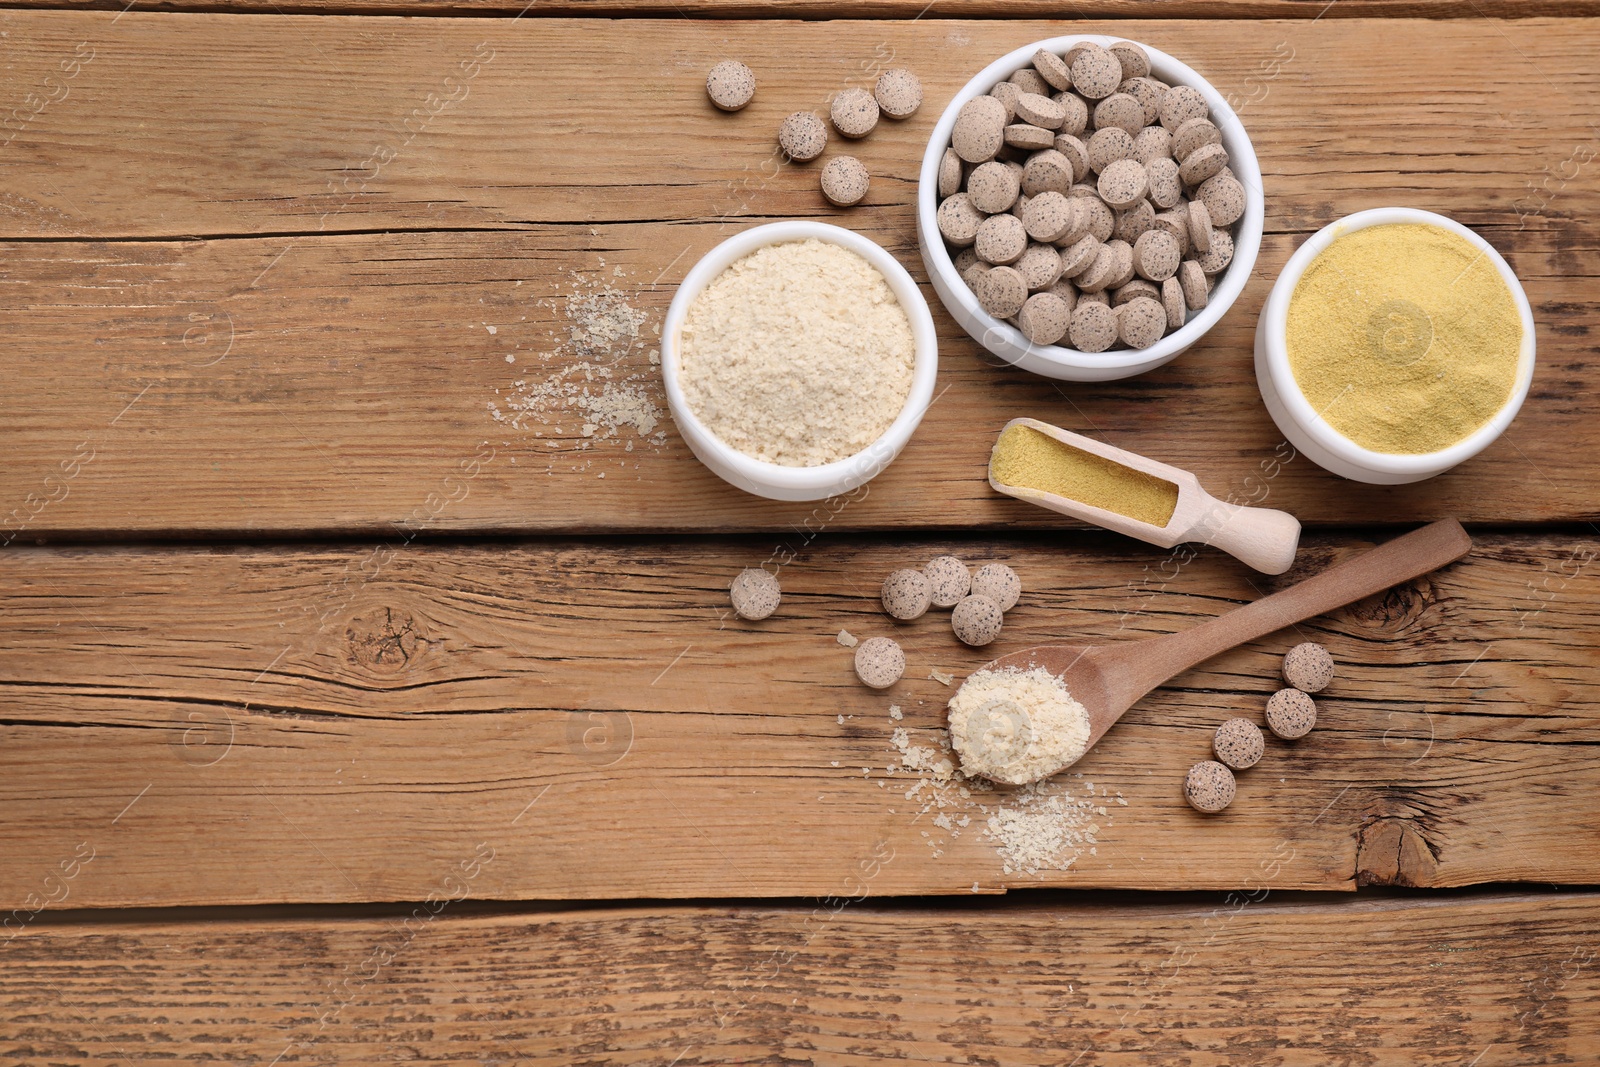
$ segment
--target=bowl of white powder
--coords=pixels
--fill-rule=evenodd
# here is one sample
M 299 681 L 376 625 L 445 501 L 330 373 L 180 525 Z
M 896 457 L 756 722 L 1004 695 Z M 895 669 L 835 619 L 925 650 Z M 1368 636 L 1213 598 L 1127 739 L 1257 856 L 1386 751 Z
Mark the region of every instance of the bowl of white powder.
M 758 226 L 735 235 L 708 252 L 688 274 L 671 303 L 662 332 L 661 360 L 668 406 L 684 440 L 703 463 L 730 484 L 760 497 L 791 501 L 821 500 L 857 489 L 889 465 L 907 443 L 933 397 L 938 347 L 931 313 L 913 278 L 885 249 L 859 234 L 828 224 L 796 221 Z

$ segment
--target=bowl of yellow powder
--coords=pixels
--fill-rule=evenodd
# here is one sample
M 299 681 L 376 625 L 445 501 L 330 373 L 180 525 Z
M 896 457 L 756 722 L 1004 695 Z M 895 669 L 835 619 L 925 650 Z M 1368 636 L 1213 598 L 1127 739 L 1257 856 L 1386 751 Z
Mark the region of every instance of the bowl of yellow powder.
M 854 491 L 882 471 L 904 448 L 932 399 L 937 369 L 937 341 L 931 313 L 914 280 L 892 255 L 868 238 L 834 225 L 797 221 L 754 226 L 717 245 L 692 268 L 674 297 L 662 330 L 661 362 L 668 407 L 686 444 L 709 469 L 736 487 L 765 498 L 795 501 L 821 500 Z
M 1254 349 L 1258 384 L 1271 417 L 1292 444 L 1319 465 L 1348 479 L 1377 484 L 1410 483 L 1440 474 L 1482 451 L 1506 429 L 1527 396 L 1535 365 L 1535 335 L 1530 305 L 1516 276 L 1496 250 L 1475 232 L 1441 215 L 1409 208 L 1382 208 L 1353 214 L 1318 231 L 1295 253 L 1276 282 L 1258 322 Z

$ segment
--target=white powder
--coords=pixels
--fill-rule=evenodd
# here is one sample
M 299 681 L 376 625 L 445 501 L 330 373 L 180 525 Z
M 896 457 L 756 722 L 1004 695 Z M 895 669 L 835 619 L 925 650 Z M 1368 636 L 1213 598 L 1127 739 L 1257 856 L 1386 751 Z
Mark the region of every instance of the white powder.
M 910 392 L 915 345 L 909 319 L 883 275 L 861 255 L 840 246 L 812 239 L 763 247 L 729 266 L 695 299 L 685 317 L 681 338 L 682 382 L 688 405 L 713 433 L 734 449 L 761 460 L 790 467 L 812 467 L 844 459 L 865 449 L 891 426 Z
M 983 779 L 966 777 L 956 769 L 948 734 L 942 728 L 919 732 L 917 739 L 907 727 L 895 727 L 889 740 L 901 759 L 885 768 L 888 776 L 903 778 L 896 786 L 896 795 L 915 804 L 913 823 L 926 819 L 939 832 L 923 835 L 935 858 L 941 856 L 977 819 L 984 838 L 994 846 L 1005 875 L 1069 869 L 1084 853 L 1095 854 L 1099 834 L 1114 821 L 1103 809 L 1109 792 L 1102 786 L 1097 794 L 1094 783 L 1082 783 L 1082 796 L 1074 795 L 1073 776 L 1004 790 Z M 887 779 L 879 779 L 880 789 L 891 784 Z M 907 789 L 905 778 L 916 776 Z M 1116 802 L 1127 805 L 1119 792 Z
M 1089 723 L 1086 708 L 1073 698 L 1061 679 L 1040 667 L 1025 671 L 1008 668 L 998 671 L 981 670 L 970 676 L 949 702 L 950 736 L 965 773 L 1017 785 L 1035 782 L 1074 763 L 1088 748 Z

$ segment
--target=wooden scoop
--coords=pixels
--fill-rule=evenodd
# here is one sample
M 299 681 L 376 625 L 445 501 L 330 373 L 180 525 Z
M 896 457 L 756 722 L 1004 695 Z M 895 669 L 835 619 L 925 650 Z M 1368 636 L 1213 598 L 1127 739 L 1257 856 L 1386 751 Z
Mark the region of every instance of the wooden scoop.
M 1175 485 L 1178 495 L 1175 510 L 1165 526 L 1157 526 L 1100 507 L 1036 489 L 1003 483 L 996 475 L 992 457 L 989 482 L 995 490 L 1050 510 L 1163 547 L 1171 547 L 1182 542 L 1200 542 L 1215 546 L 1263 573 L 1280 574 L 1292 566 L 1300 531 L 1299 521 L 1284 511 L 1237 505 L 1215 498 L 1203 489 L 1194 474 L 1033 419 L 1021 418 L 1007 423 L 1000 436 L 1020 424 L 1074 448 Z
M 1103 646 L 1043 645 L 1012 653 L 988 663 L 982 670 L 1043 668 L 1062 679 L 1071 695 L 1087 709 L 1090 727 L 1087 747 L 1092 747 L 1139 699 L 1174 676 L 1226 650 L 1427 573 L 1464 556 L 1471 549 L 1471 539 L 1455 519 L 1445 519 L 1414 531 L 1295 585 L 1179 633 Z

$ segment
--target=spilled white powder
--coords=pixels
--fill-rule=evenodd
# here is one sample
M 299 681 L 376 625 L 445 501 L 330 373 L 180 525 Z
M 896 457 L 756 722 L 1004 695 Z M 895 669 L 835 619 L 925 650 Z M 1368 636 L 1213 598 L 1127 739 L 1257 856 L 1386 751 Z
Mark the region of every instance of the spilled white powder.
M 626 430 L 643 439 L 655 434 L 662 414 L 653 396 L 659 377 L 653 372 L 635 368 L 648 320 L 647 313 L 631 304 L 628 293 L 574 271 L 568 281 L 571 291 L 563 297 L 541 302 L 565 319 L 550 332 L 550 349 L 533 353 L 542 366 L 513 381 L 509 391 L 487 405 L 492 418 L 515 429 L 537 432 L 549 449 L 562 448 L 560 439 L 576 439 L 575 450 L 587 450 L 591 444 L 622 436 Z M 659 362 L 655 349 L 650 350 L 650 364 Z M 624 451 L 633 451 L 633 440 L 623 442 Z M 649 443 L 660 445 L 665 438 L 658 434 Z M 517 356 L 511 352 L 504 361 L 514 364 Z M 611 274 L 620 278 L 620 267 Z
M 964 773 L 1016 786 L 1038 781 L 1074 763 L 1088 749 L 1089 723 L 1086 708 L 1073 698 L 1062 680 L 1041 667 L 1023 671 L 1008 667 L 999 671 L 981 670 L 970 676 L 949 702 L 950 735 Z
M 696 297 L 685 316 L 681 332 L 681 378 L 687 404 L 713 434 L 738 451 L 767 462 L 792 467 L 812 467 L 840 460 L 862 451 L 886 431 L 898 415 L 910 391 L 915 347 L 909 319 L 883 275 L 861 255 L 832 243 L 812 239 L 763 247 L 730 265 Z
M 1113 822 L 1105 805 L 1110 800 L 1125 806 L 1128 802 L 1119 794 L 1083 781 L 1081 773 L 1017 788 L 1001 788 L 982 778 L 966 778 L 956 767 L 948 733 L 942 729 L 919 731 L 915 737 L 910 729 L 896 725 L 889 740 L 900 757 L 878 781 L 879 788 L 893 787 L 896 797 L 914 803 L 913 822 L 925 822 L 935 828 L 922 834 L 936 858 L 974 825 L 994 848 L 1005 875 L 1069 870 L 1083 854 L 1095 854 L 1101 832 Z

